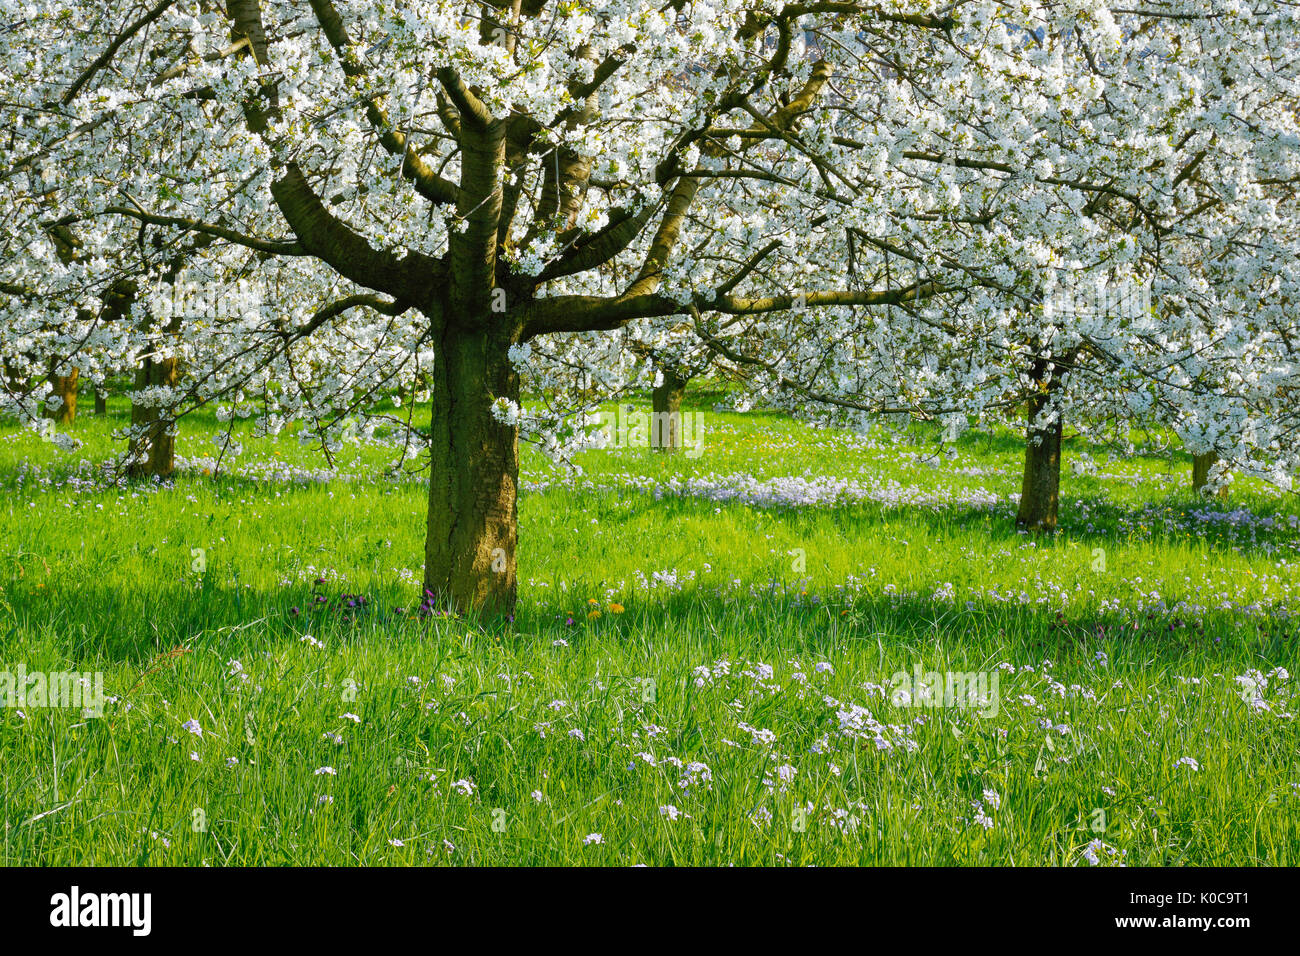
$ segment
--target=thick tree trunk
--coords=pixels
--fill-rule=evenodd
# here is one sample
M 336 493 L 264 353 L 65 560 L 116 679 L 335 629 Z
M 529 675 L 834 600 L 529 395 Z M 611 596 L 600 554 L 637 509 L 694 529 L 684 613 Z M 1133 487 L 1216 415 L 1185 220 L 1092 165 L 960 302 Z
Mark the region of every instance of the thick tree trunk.
M 131 414 L 133 425 L 148 427 L 139 449 L 141 454 L 127 467 L 128 474 L 133 477 L 171 477 L 175 470 L 175 437 L 171 432 L 169 423 L 163 420 L 163 409 L 146 404 L 133 398 Z M 157 386 L 174 387 L 179 379 L 178 359 L 174 358 L 144 358 L 136 372 L 135 386 L 137 392 L 149 387 Z
M 431 468 L 424 585 L 436 607 L 466 613 L 513 614 L 516 596 L 517 492 L 519 467 L 518 426 L 500 423 L 492 414 L 492 402 L 499 397 L 518 402 L 520 380 L 508 356 L 510 331 L 468 331 L 462 328 L 443 332 L 432 372 Z
M 1208 483 L 1210 471 L 1219 460 L 1217 452 L 1211 451 L 1206 453 L 1193 456 L 1192 483 L 1192 490 L 1196 493 L 1202 493 Z M 1219 495 L 1225 494 L 1224 490 L 1220 490 Z
M 1051 402 L 1051 390 L 1044 390 L 1036 394 L 1029 402 L 1028 427 L 1020 503 L 1017 518 L 1017 526 L 1036 532 L 1054 532 L 1057 526 L 1063 421 L 1059 414 L 1052 424 L 1040 428 L 1036 422 L 1042 412 Z M 1036 361 L 1031 376 L 1034 382 L 1044 382 L 1048 368 L 1048 362 Z
M 678 451 L 681 447 L 681 407 L 687 381 L 675 369 L 666 368 L 662 369 L 662 383 L 654 387 L 652 394 L 653 410 L 651 433 L 651 446 L 658 450 L 668 452 Z
M 58 408 L 51 408 L 47 405 L 45 415 L 60 424 L 69 424 L 75 420 L 77 408 L 77 386 L 79 375 L 79 370 L 73 366 L 68 375 L 55 375 L 55 365 L 51 363 L 49 380 L 53 387 L 53 393 L 61 398 L 62 402 Z
M 94 397 L 94 410 L 93 412 L 96 417 L 102 417 L 106 415 L 107 408 L 106 397 L 96 390 Z

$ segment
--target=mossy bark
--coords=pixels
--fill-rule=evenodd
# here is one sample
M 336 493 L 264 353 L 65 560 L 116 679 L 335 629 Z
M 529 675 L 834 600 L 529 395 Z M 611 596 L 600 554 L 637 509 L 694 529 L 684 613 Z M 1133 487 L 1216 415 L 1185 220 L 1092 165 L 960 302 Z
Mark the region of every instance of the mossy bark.
M 1039 360 L 1034 363 L 1030 378 L 1040 389 L 1029 401 L 1027 436 L 1017 526 L 1033 532 L 1052 533 L 1057 529 L 1063 420 L 1059 412 L 1050 424 L 1039 424 L 1040 415 L 1051 403 L 1058 380 L 1054 377 L 1047 379 L 1051 371 L 1050 362 Z
M 425 562 L 425 587 L 436 605 L 463 613 L 512 614 L 516 598 L 517 496 L 519 469 L 518 426 L 500 422 L 491 411 L 495 399 L 519 400 L 519 379 L 499 326 L 497 330 L 447 332 L 442 337 L 432 373 L 431 467 Z
M 1210 472 L 1220 459 L 1214 450 L 1206 453 L 1193 456 L 1192 480 L 1192 490 L 1196 493 L 1203 493 L 1208 484 Z M 1222 496 L 1226 495 L 1226 489 L 1220 489 L 1217 495 Z
M 77 390 L 79 375 L 79 370 L 73 366 L 68 375 L 59 375 L 55 373 L 55 367 L 52 362 L 48 379 L 53 388 L 53 393 L 63 400 L 57 408 L 46 407 L 45 415 L 59 424 L 70 424 L 75 420 L 77 409 Z
M 681 408 L 687 381 L 673 368 L 663 368 L 662 373 L 662 382 L 652 390 L 652 410 L 651 447 L 664 452 L 674 452 L 682 448 L 681 425 Z

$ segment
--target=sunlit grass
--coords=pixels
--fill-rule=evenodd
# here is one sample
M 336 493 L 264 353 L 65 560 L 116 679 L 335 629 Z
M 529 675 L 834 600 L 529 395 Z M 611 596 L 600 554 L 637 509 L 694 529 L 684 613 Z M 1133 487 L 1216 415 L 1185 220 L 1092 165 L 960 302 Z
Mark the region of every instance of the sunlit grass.
M 393 455 L 380 447 L 347 447 L 334 468 L 368 481 L 263 482 L 186 470 L 171 487 L 66 484 L 81 458 L 95 463 L 118 451 L 108 426 L 124 424 L 125 405 L 115 400 L 108 423 L 85 415 L 72 427 L 85 446 L 68 457 L 9 425 L 0 426 L 0 663 L 39 671 L 102 671 L 112 702 L 101 719 L 55 709 L 0 710 L 2 864 L 857 863 L 1072 864 L 1121 852 L 1130 864 L 1295 864 L 1300 858 L 1300 758 L 1291 697 L 1296 663 L 1297 532 L 1289 502 L 1244 481 L 1229 502 L 1201 502 L 1186 493 L 1187 458 L 1068 447 L 1061 536 L 1043 542 L 1015 533 L 1009 497 L 1020 485 L 1014 436 L 968 434 L 949 460 L 926 430 L 856 436 L 771 416 L 718 413 L 704 401 L 706 447 L 697 458 L 631 449 L 583 452 L 577 479 L 525 448 L 523 479 L 551 484 L 521 497 L 520 606 L 515 621 L 489 625 L 417 617 L 426 489 L 373 476 Z M 794 507 L 648 494 L 639 479 L 828 476 L 878 488 L 893 480 L 924 498 Z M 895 705 L 890 677 L 917 668 L 998 674 L 998 713 Z M 230 466 L 271 461 L 317 470 L 327 464 L 296 440 L 243 437 L 245 455 Z M 190 460 L 213 455 L 214 419 L 187 420 L 178 451 Z M 1194 515 L 1242 507 L 1254 516 L 1237 524 Z M 1067 466 L 1087 450 L 1099 474 L 1075 476 Z M 1236 679 L 1254 670 L 1270 677 L 1257 695 Z M 976 488 L 988 492 L 991 506 L 951 503 Z

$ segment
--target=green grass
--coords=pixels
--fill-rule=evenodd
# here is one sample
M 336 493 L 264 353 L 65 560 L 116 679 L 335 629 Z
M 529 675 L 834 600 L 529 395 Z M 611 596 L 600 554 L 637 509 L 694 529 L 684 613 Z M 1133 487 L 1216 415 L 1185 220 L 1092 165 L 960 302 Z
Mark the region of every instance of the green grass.
M 1018 490 L 1019 448 L 1012 434 L 968 434 L 950 461 L 924 428 L 859 437 L 766 414 L 717 414 L 696 395 L 707 444 L 697 459 L 632 449 L 584 452 L 578 479 L 525 450 L 521 505 L 520 608 L 512 625 L 416 617 L 426 497 L 422 483 L 376 478 L 390 452 L 362 444 L 345 450 L 333 481 L 255 480 L 259 467 L 326 468 L 291 436 L 257 439 L 241 421 L 244 475 L 204 476 L 201 462 L 168 487 L 112 485 L 96 477 L 96 463 L 119 450 L 108 432 L 126 421 L 126 406 L 115 399 L 107 422 L 84 415 L 71 429 L 85 446 L 68 456 L 5 423 L 0 431 L 0 667 L 103 673 L 110 701 L 102 718 L 54 708 L 0 709 L 0 864 L 1076 864 L 1121 853 L 1128 865 L 1294 865 L 1300 861 L 1300 747 L 1293 712 L 1297 649 L 1297 503 L 1240 480 L 1230 501 L 1205 503 L 1185 493 L 1189 462 L 1142 435 L 1131 457 L 1068 441 L 1061 535 L 1043 542 L 1015 533 L 1008 495 Z M 795 507 L 649 492 L 667 480 L 735 483 L 738 474 L 764 479 L 825 476 L 907 494 Z M 916 668 L 998 675 L 998 709 L 905 707 L 891 700 L 890 676 Z M 201 416 L 185 422 L 179 454 L 210 457 L 216 422 Z M 1256 707 L 1237 678 L 1254 670 L 1270 676 Z M 1084 452 L 1097 462 L 1094 475 L 1069 471 Z

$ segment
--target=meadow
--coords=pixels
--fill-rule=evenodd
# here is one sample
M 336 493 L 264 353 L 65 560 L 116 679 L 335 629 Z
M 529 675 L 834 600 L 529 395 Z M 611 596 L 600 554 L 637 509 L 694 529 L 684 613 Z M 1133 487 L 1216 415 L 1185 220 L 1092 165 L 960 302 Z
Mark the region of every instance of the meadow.
M 525 448 L 520 509 L 519 606 L 515 620 L 487 623 L 420 612 L 426 490 L 419 473 L 387 474 L 390 450 L 358 438 L 331 464 L 289 435 L 266 439 L 237 423 L 244 452 L 214 475 L 213 418 L 187 417 L 177 446 L 183 468 L 173 484 L 117 483 L 103 468 L 129 407 L 115 397 L 105 419 L 84 412 L 69 429 L 84 445 L 69 455 L 6 422 L 0 430 L 0 668 L 102 674 L 108 700 L 100 717 L 54 707 L 0 708 L 0 865 L 257 865 L 1295 865 L 1300 862 L 1300 737 L 1295 724 L 1300 532 L 1297 498 L 1239 478 L 1226 500 L 1192 496 L 1187 456 L 1142 433 L 1124 450 L 1067 440 L 1059 535 L 1044 540 L 1014 529 L 1022 445 L 1014 433 L 969 433 L 947 450 L 924 425 L 860 433 L 813 427 L 776 414 L 715 411 L 716 394 L 693 391 L 686 407 L 706 417 L 699 457 L 633 448 L 584 451 L 570 472 Z M 949 671 L 984 677 L 979 706 L 951 705 L 933 686 Z

